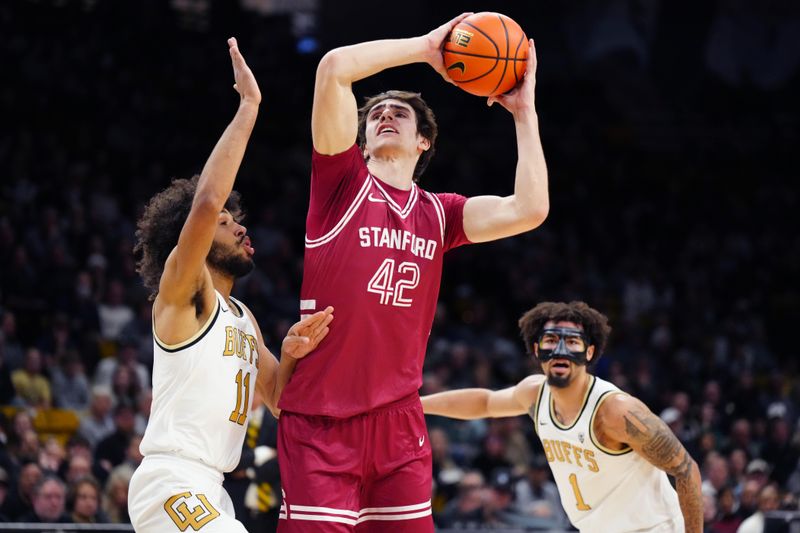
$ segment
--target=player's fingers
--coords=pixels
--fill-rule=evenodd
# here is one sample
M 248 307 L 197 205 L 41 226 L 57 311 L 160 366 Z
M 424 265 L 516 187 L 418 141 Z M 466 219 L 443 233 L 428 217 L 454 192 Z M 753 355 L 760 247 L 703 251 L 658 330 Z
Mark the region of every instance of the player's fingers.
M 319 336 L 320 332 L 327 328 L 330 323 L 332 319 L 332 315 L 329 315 L 330 320 L 326 320 L 320 323 L 309 333 L 310 337 L 315 338 Z
M 474 14 L 473 12 L 464 12 L 458 16 L 453 19 L 449 24 L 451 28 L 454 27 L 463 20 L 468 17 Z
M 327 326 L 321 331 L 320 331 L 318 335 L 315 336 L 314 340 L 315 344 L 317 344 L 323 340 L 326 337 L 330 330 Z
M 306 336 L 287 336 L 284 340 L 284 347 L 290 349 L 309 344 L 312 340 Z

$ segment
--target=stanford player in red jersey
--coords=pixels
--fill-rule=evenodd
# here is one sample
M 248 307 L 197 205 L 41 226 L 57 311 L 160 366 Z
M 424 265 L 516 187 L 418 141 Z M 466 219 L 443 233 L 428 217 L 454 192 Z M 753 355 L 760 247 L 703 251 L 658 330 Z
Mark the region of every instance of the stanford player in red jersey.
M 284 498 L 279 531 L 434 531 L 431 515 L 431 453 L 418 394 L 425 351 L 439 290 L 443 253 L 464 243 L 489 241 L 522 233 L 540 225 L 548 213 L 547 171 L 540 143 L 534 101 L 536 55 L 531 52 L 525 80 L 513 93 L 488 99 L 512 112 L 516 128 L 519 154 L 513 194 L 505 197 L 487 196 L 468 198 L 455 194 L 437 194 L 424 191 L 415 183 L 432 155 L 437 129 L 433 114 L 418 94 L 390 91 L 369 99 L 359 111 L 351 84 L 386 68 L 417 62 L 427 62 L 447 79 L 441 56 L 442 43 L 464 14 L 422 37 L 369 42 L 332 50 L 321 60 L 317 73 L 312 121 L 313 144 L 311 194 L 307 223 L 305 262 L 300 311 L 304 315 L 331 305 L 337 309 L 337 322 L 315 353 L 300 361 L 280 400 L 279 451 Z

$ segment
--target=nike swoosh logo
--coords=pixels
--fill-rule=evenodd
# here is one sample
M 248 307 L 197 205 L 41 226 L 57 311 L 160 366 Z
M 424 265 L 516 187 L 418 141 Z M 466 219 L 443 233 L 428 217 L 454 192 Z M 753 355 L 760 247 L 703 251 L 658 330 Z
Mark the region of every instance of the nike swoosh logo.
M 374 197 L 371 193 L 368 196 L 368 200 L 372 202 L 381 203 L 388 203 L 388 201 L 386 199 Z
M 456 62 L 447 68 L 448 71 L 455 69 L 459 69 L 463 75 L 464 71 L 465 73 L 465 64 L 462 62 Z
M 221 308 L 222 312 L 228 313 L 227 312 L 230 310 L 228 309 L 223 307 Z
M 424 443 L 425 439 L 425 437 L 424 436 L 419 438 L 419 446 L 422 447 Z

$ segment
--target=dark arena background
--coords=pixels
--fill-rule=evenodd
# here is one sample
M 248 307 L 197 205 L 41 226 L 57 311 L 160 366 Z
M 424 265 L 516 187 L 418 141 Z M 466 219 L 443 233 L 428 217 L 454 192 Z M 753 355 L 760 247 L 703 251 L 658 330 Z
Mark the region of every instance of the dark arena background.
M 536 42 L 538 61 L 536 102 L 549 173 L 551 209 L 544 226 L 519 237 L 457 250 L 446 258 L 438 311 L 428 347 L 423 393 L 462 387 L 504 388 L 534 371 L 515 326 L 522 313 L 543 300 L 583 300 L 610 316 L 613 333 L 597 374 L 641 399 L 670 425 L 702 469 L 707 532 L 730 533 L 758 508 L 759 495 L 772 486 L 789 521 L 800 496 L 799 358 L 800 294 L 800 225 L 797 218 L 800 134 L 800 3 L 790 1 L 582 0 L 570 2 L 515 2 L 272 0 L 6 0 L 0 11 L 0 352 L 0 531 L 74 531 L 78 526 L 17 525 L 32 509 L 41 476 L 56 475 L 67 486 L 59 501 L 65 517 L 73 517 L 75 479 L 89 474 L 99 523 L 84 530 L 129 531 L 126 504 L 127 482 L 140 459 L 138 444 L 149 410 L 152 356 L 151 309 L 132 256 L 135 222 L 148 198 L 175 178 L 197 173 L 237 107 L 226 37 L 235 36 L 264 93 L 260 114 L 235 186 L 243 195 L 258 266 L 233 292 L 251 307 L 274 353 L 297 314 L 310 167 L 310 115 L 316 64 L 330 48 L 361 41 L 423 34 L 463 11 L 498 11 L 514 18 Z M 434 458 L 433 509 L 438 529 L 570 531 L 529 418 L 468 422 L 428 419 Z M 512 193 L 516 152 L 513 121 L 509 113 L 444 82 L 430 67 L 420 64 L 393 69 L 354 85 L 358 97 L 393 88 L 420 91 L 436 113 L 441 130 L 436 154 L 422 182 L 427 189 L 472 195 Z M 241 466 L 225 479 L 239 518 L 250 531 L 272 531 L 281 496 L 275 461 L 257 462 L 254 448 L 275 445 L 275 422 L 268 415 L 250 427 Z M 767 531 L 789 531 L 779 518 L 767 518 Z

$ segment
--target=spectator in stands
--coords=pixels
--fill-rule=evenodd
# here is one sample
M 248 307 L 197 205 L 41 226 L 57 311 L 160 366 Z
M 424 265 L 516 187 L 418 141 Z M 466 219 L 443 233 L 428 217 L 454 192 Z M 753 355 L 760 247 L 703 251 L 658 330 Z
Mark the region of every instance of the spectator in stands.
M 486 494 L 485 479 L 480 470 L 466 472 L 459 483 L 459 489 L 457 497 L 449 502 L 440 516 L 438 522 L 439 527 L 465 529 L 474 528 L 482 523 L 485 509 Z
M 736 533 L 763 533 L 765 520 L 764 513 L 778 509 L 779 505 L 779 492 L 774 484 L 768 484 L 762 488 L 758 496 L 758 510 L 753 514 L 742 522 Z
M 139 379 L 134 370 L 127 366 L 117 366 L 112 377 L 112 382 L 111 389 L 115 404 L 125 404 L 131 406 L 135 406 L 139 395 L 143 389 L 139 383 Z
M 22 367 L 24 362 L 24 351 L 22 346 L 18 337 L 16 317 L 14 313 L 9 310 L 7 310 L 2 313 L 0 320 L 0 351 L 10 371 L 13 371 Z
M 726 486 L 730 483 L 729 468 L 727 459 L 718 452 L 710 452 L 706 458 L 703 469 L 703 490 L 707 489 L 712 491 L 714 495 L 718 498 L 718 493 Z
M 771 469 L 768 463 L 764 459 L 757 458 L 748 463 L 745 473 L 745 477 L 746 481 L 753 481 L 757 483 L 759 490 L 768 484 Z
M 563 509 L 556 484 L 550 478 L 550 470 L 546 458 L 543 454 L 536 454 L 531 462 L 525 476 L 515 484 L 515 505 L 517 512 L 523 515 L 550 520 L 558 527 L 567 527 L 569 522 Z
M 140 391 L 137 401 L 137 409 L 135 417 L 135 433 L 143 435 L 150 417 L 152 402 L 152 389 L 147 389 Z
M 10 480 L 9 475 L 5 468 L 0 467 L 0 523 L 9 521 L 9 519 L 4 513 L 5 503 L 9 494 L 10 484 Z
M 34 462 L 29 462 L 22 465 L 17 479 L 16 486 L 8 495 L 3 512 L 12 521 L 18 520 L 21 516 L 29 514 L 33 511 L 33 506 L 32 501 L 34 488 L 38 483 L 42 477 L 42 472 L 39 466 Z
M 69 409 L 82 412 L 88 408 L 90 400 L 90 389 L 89 384 L 80 355 L 74 351 L 69 351 L 65 355 L 58 366 L 54 367 L 51 371 L 53 400 L 56 406 L 65 409 Z
M 472 465 L 482 472 L 484 479 L 490 478 L 492 472 L 497 469 L 510 469 L 513 465 L 505 458 L 506 450 L 506 443 L 497 435 L 491 432 L 485 437 L 480 453 L 472 460 Z
M 113 468 L 110 474 L 110 477 L 124 478 L 122 477 L 130 478 L 136 469 L 141 464 L 143 457 L 139 449 L 143 435 L 138 434 L 134 434 L 130 439 L 129 443 L 125 451 L 125 458 L 123 462 Z
M 446 502 L 454 496 L 457 490 L 457 484 L 464 474 L 462 469 L 455 462 L 452 456 L 449 439 L 446 432 L 440 428 L 429 428 L 429 439 L 432 453 L 433 479 L 437 486 L 437 491 L 438 498 L 434 498 L 432 505 L 434 512 L 442 511 Z
M 114 408 L 114 431 L 99 442 L 95 451 L 95 457 L 97 462 L 105 472 L 104 476 L 100 477 L 101 481 L 106 478 L 113 468 L 120 464 L 125 460 L 130 441 L 133 436 L 134 424 L 134 410 L 129 404 L 121 403 Z
M 14 397 L 14 388 L 11 376 L 11 372 L 5 358 L 4 347 L 0 338 L 0 405 L 6 405 L 11 404 Z
M 732 485 L 727 485 L 720 490 L 717 494 L 717 502 L 718 512 L 717 516 L 712 524 L 712 527 L 716 533 L 736 533 L 737 530 L 743 519 L 736 511 L 737 504 Z
M 60 470 L 66 455 L 66 452 L 62 444 L 54 437 L 50 436 L 40 448 L 38 456 L 38 462 L 43 471 L 49 474 L 57 474 Z
M 117 341 L 122 331 L 135 317 L 133 310 L 125 303 L 125 288 L 121 281 L 115 279 L 109 283 L 105 300 L 97 306 L 100 323 L 100 332 L 103 339 L 107 341 Z
M 39 523 L 69 523 L 71 519 L 65 514 L 66 491 L 64 483 L 56 476 L 48 475 L 43 477 L 34 487 L 32 500 L 33 506 L 33 512 L 27 514 L 19 518 L 20 522 Z
M 79 479 L 92 475 L 92 462 L 90 458 L 82 454 L 77 454 L 69 458 L 66 462 L 66 469 L 63 476 L 62 476 L 68 484 L 72 484 Z
M 96 479 L 90 476 L 84 476 L 75 480 L 70 486 L 67 498 L 71 521 L 76 524 L 83 523 L 105 523 L 110 521 L 103 510 L 100 507 L 100 486 Z
M 82 436 L 87 439 L 93 450 L 99 442 L 114 431 L 114 423 L 111 416 L 112 402 L 112 395 L 110 387 L 98 386 L 93 386 L 88 415 L 82 419 L 78 432 Z
M 118 470 L 108 477 L 103 495 L 102 502 L 102 508 L 112 523 L 130 523 L 127 505 L 128 495 L 128 489 L 130 482 L 130 477 L 126 471 L 122 470 Z
M 138 345 L 135 341 L 135 339 L 121 339 L 119 349 L 116 356 L 108 357 L 100 361 L 95 372 L 94 379 L 94 385 L 103 385 L 112 387 L 115 373 L 120 366 L 126 367 L 135 374 L 137 382 L 140 388 L 145 389 L 150 389 L 150 370 L 138 360 Z
M 42 356 L 38 349 L 31 347 L 26 350 L 23 368 L 18 369 L 12 372 L 12 380 L 16 392 L 17 400 L 20 405 L 38 408 L 49 408 L 51 405 L 51 390 L 49 381 L 42 373 Z

